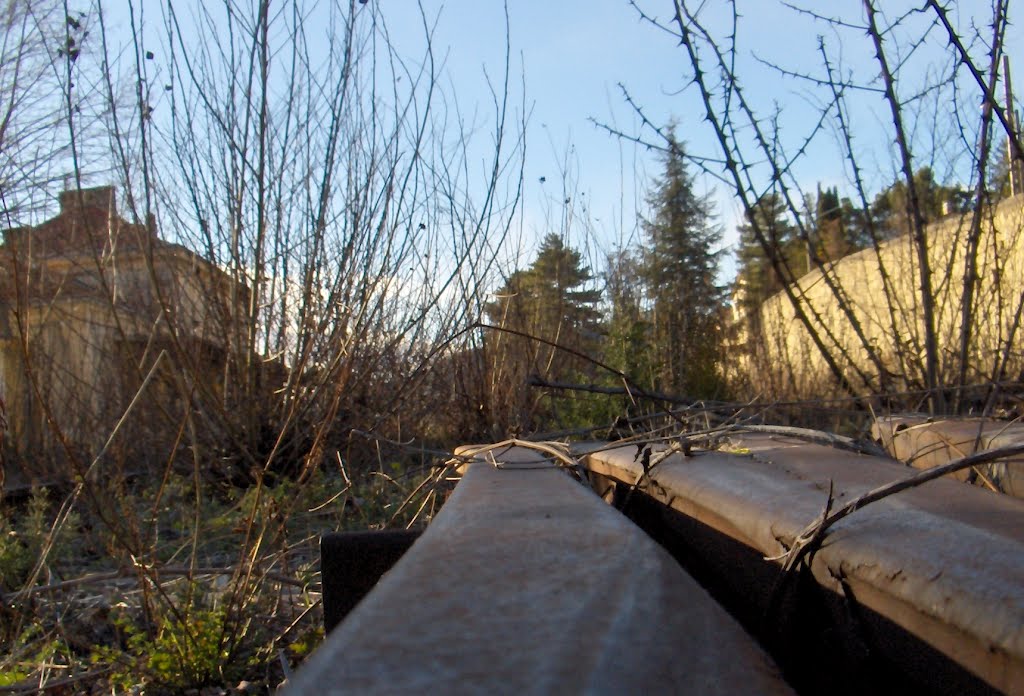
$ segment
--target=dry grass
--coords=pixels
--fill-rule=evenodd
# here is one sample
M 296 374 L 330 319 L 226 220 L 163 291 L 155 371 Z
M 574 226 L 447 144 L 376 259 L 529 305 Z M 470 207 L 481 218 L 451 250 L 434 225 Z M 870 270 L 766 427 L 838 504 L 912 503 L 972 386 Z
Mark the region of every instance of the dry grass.
M 5 597 L 0 623 L 4 657 L 0 661 L 0 689 L 7 693 L 27 693 L 53 688 L 84 692 L 178 693 L 191 688 L 217 693 L 243 686 L 250 691 L 264 692 L 280 683 L 322 638 L 318 544 L 322 531 L 425 525 L 443 501 L 444 470 L 391 462 L 354 468 L 337 457 L 333 470 L 318 470 L 301 483 L 289 479 L 276 486 L 231 490 L 172 476 L 156 486 L 140 481 L 122 484 L 115 504 L 146 542 L 140 553 L 128 553 L 94 510 L 78 505 L 55 538 L 49 534 L 62 509 L 58 495 L 40 490 L 25 500 L 6 500 L 0 520 L 0 580 Z M 53 550 L 44 557 L 41 551 L 49 544 Z

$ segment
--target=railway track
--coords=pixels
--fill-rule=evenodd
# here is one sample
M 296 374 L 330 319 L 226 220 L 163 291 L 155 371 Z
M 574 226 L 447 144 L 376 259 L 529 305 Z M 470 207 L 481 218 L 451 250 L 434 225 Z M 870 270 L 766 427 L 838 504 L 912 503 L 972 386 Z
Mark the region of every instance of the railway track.
M 544 693 L 560 692 L 809 693 L 1021 693 L 1024 685 L 1024 502 L 946 479 L 904 491 L 859 510 L 830 527 L 818 547 L 790 572 L 781 570 L 789 552 L 823 510 L 830 490 L 834 507 L 878 486 L 908 476 L 914 470 L 889 458 L 849 452 L 789 437 L 750 433 L 733 435 L 726 449 L 680 451 L 662 457 L 656 449 L 582 445 L 562 459 L 522 447 L 461 448 L 469 460 L 455 492 L 420 539 L 398 539 L 399 550 L 363 583 L 374 588 L 355 606 L 292 680 L 288 693 L 402 692 L 406 691 Z M 353 586 L 351 579 L 333 583 L 325 556 L 324 600 Z M 340 542 L 329 562 L 345 567 L 346 543 Z

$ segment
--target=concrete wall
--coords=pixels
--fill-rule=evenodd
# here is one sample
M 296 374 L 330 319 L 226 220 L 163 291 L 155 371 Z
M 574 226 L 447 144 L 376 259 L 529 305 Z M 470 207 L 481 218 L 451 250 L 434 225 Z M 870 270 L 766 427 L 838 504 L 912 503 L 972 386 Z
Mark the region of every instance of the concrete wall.
M 879 252 L 867 250 L 848 256 L 825 270 L 843 290 L 867 340 L 895 376 L 889 389 L 913 388 L 924 384 L 924 330 L 918 258 L 909 236 L 882 243 Z M 993 378 L 998 358 L 1006 347 L 1024 295 L 1024 196 L 1017 195 L 983 214 L 975 303 L 974 336 L 970 353 L 970 382 L 982 382 Z M 763 355 L 751 350 L 738 369 L 755 383 L 771 384 L 775 395 L 800 396 L 821 395 L 835 389 L 835 380 L 785 293 L 779 293 L 762 305 Z M 971 217 L 967 214 L 948 216 L 927 227 L 942 382 L 955 381 L 959 347 L 966 245 Z M 865 378 L 877 385 L 880 376 L 820 270 L 815 270 L 799 279 L 797 293 L 814 326 L 839 363 L 847 379 L 859 389 L 866 390 Z M 1017 378 L 1024 367 L 1020 329 L 1010 342 L 1011 358 L 1001 378 Z

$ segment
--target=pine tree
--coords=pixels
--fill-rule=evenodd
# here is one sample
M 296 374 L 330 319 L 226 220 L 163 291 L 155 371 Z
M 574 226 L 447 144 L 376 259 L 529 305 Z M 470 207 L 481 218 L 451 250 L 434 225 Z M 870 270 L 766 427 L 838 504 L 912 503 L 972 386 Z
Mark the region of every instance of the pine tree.
M 761 198 L 748 213 L 748 223 L 739 227 L 739 248 L 737 254 L 738 271 L 736 283 L 737 300 L 751 331 L 757 332 L 760 306 L 767 299 L 783 289 L 785 280 L 777 271 L 755 231 L 755 225 L 771 249 L 789 268 L 794 277 L 798 277 L 807 270 L 806 251 L 793 226 L 786 216 L 784 204 L 776 194 L 768 194 Z
M 815 213 L 815 223 L 819 252 L 822 258 L 829 260 L 837 260 L 848 254 L 850 250 L 847 238 L 842 209 L 837 188 L 828 188 L 823 191 L 819 186 L 816 200 Z
M 513 272 L 485 310 L 491 323 L 529 336 L 495 335 L 493 345 L 502 347 L 492 355 L 492 381 L 502 381 L 509 392 L 502 397 L 520 404 L 516 427 L 527 429 L 575 424 L 582 416 L 576 403 L 556 400 L 538 407 L 523 390 L 528 379 L 534 374 L 551 381 L 574 382 L 591 382 L 596 378 L 593 363 L 556 348 L 544 341 L 568 347 L 583 355 L 598 356 L 601 336 L 600 291 L 594 287 L 594 277 L 578 250 L 568 247 L 557 234 L 551 233 L 543 239 L 535 259 L 528 269 Z
M 814 229 L 817 253 L 823 261 L 836 261 L 852 253 L 866 248 L 871 245 L 871 237 L 863 211 L 855 208 L 849 198 L 840 198 L 836 187 L 821 189 L 819 185 L 813 208 L 815 212 Z
M 670 148 L 662 159 L 663 173 L 656 181 L 648 199 L 653 217 L 641 221 L 646 243 L 642 253 L 639 271 L 646 290 L 654 356 L 655 386 L 662 390 L 699 397 L 711 397 L 720 390 L 718 365 L 725 291 L 716 282 L 718 260 L 715 248 L 720 243 L 721 231 L 715 224 L 709 199 L 695 194 L 693 178 L 686 169 L 683 149 L 670 133 Z
M 557 234 L 551 233 L 546 236 L 539 247 L 537 256 L 528 269 L 512 273 L 506 283 L 496 294 L 498 300 L 488 306 L 487 313 L 492 322 L 505 324 L 520 331 L 551 341 L 579 344 L 581 336 L 594 337 L 600 317 L 597 307 L 601 296 L 600 291 L 592 287 L 594 278 L 589 268 L 583 262 L 580 252 L 567 246 Z

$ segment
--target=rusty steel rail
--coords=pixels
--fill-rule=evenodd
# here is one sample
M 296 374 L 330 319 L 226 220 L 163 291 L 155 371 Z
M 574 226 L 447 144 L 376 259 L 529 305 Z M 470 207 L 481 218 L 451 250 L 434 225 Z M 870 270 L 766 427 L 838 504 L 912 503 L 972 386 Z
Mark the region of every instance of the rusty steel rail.
M 866 670 L 876 674 L 874 686 L 899 684 L 908 690 L 945 693 L 1024 692 L 1024 502 L 943 479 L 900 493 L 860 510 L 832 526 L 808 568 L 780 585 L 780 560 L 766 560 L 786 553 L 798 535 L 822 513 L 830 486 L 834 486 L 835 507 L 882 484 L 907 477 L 913 470 L 892 460 L 846 452 L 793 439 L 747 434 L 732 437 L 731 451 L 693 451 L 689 457 L 676 453 L 644 475 L 644 458 L 635 445 L 585 454 L 583 462 L 594 475 L 596 487 L 674 551 L 687 567 L 732 604 L 736 613 L 761 624 L 760 633 L 788 674 L 792 665 L 821 659 L 820 671 L 832 670 L 833 681 L 806 671 L 797 687 L 815 691 L 835 688 L 834 678 L 846 681 L 851 692 Z
M 450 499 L 421 537 L 293 676 L 286 694 L 372 693 L 790 693 L 770 659 L 730 616 L 648 536 L 537 451 L 507 447 L 469 465 Z
M 920 469 L 928 469 L 977 452 L 1024 444 L 1024 424 L 976 418 L 943 419 L 935 420 L 923 415 L 883 417 L 876 419 L 872 426 L 872 434 L 892 456 Z M 1017 456 L 953 473 L 952 477 L 1019 498 L 1024 498 L 1024 457 Z

